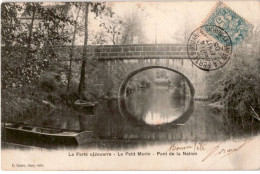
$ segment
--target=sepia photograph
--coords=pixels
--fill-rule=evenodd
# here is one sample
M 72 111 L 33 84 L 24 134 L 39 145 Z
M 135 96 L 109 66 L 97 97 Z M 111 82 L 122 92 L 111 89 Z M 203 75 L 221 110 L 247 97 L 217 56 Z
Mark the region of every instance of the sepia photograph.
M 1 2 L 1 170 L 15 171 L 44 170 L 260 170 L 260 12 L 260 1 L 206 1 L 80 1 L 18 2 L 5 1 Z

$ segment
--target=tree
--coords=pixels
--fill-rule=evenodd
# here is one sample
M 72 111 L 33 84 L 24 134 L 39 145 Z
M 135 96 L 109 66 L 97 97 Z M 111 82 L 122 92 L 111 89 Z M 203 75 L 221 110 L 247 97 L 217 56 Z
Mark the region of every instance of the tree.
M 246 38 L 242 44 L 236 46 L 233 59 L 229 59 L 230 63 L 218 71 L 214 72 L 209 79 L 210 88 L 211 94 L 211 99 L 215 102 L 220 102 L 228 113 L 228 117 L 232 120 L 232 123 L 236 124 L 239 117 L 241 123 L 237 124 L 245 128 L 253 127 L 252 123 L 254 123 L 254 116 L 259 115 L 260 111 L 260 91 L 259 93 L 260 85 L 260 75 L 259 77 L 260 69 L 260 59 L 259 55 L 260 47 L 258 38 L 260 37 L 259 23 L 258 26 L 254 26 L 254 31 L 250 33 L 247 39 Z
M 90 38 L 92 45 L 102 45 L 109 44 L 109 43 L 106 33 L 103 31 L 99 31 L 95 33 L 95 31 L 92 31 L 90 37 Z
M 14 56 L 18 55 L 14 52 L 19 49 L 16 47 L 23 46 L 22 42 L 23 42 L 20 31 L 21 31 L 22 26 L 21 28 L 19 17 L 18 19 L 19 14 L 18 13 L 22 11 L 22 5 L 18 3 L 2 3 L 1 8 L 1 38 L 2 44 L 1 42 L 2 49 L 1 53 L 2 61 L 2 89 L 4 89 L 8 87 L 16 86 L 10 78 L 14 78 L 16 71 L 16 65 L 9 64 L 11 63 L 9 62 L 16 62 L 14 63 L 18 62 L 14 60 Z M 8 60 L 9 56 L 11 58 Z
M 118 17 L 110 18 L 109 18 L 104 22 L 100 24 L 100 27 L 104 27 L 103 28 L 105 31 L 100 32 L 106 37 L 104 38 L 113 44 L 116 45 L 116 44 L 120 44 L 121 38 L 121 32 L 123 29 L 123 19 L 117 16 Z
M 134 11 L 126 14 L 122 17 L 117 16 L 112 18 L 108 18 L 103 22 L 99 26 L 103 28 L 102 32 L 105 36 L 106 40 L 110 43 L 115 44 L 113 45 L 120 44 L 127 44 L 140 43 L 144 43 L 145 39 L 144 33 L 142 29 L 143 29 L 143 21 L 145 17 L 145 15 L 137 10 Z
M 89 3 L 87 3 L 89 2 L 85 3 L 85 35 L 83 51 L 82 58 L 82 62 L 81 73 L 79 87 L 79 95 L 81 96 L 84 89 L 85 81 L 85 72 L 86 60 L 87 50 L 88 34 L 88 19 L 89 7 Z
M 192 30 L 194 30 L 193 26 L 191 22 L 192 20 L 193 22 L 192 16 L 187 14 L 184 16 L 183 17 L 182 22 L 177 22 L 179 25 L 178 29 L 171 38 L 176 42 L 179 43 L 183 44 L 187 42 L 191 33 L 192 33 Z M 180 25 L 181 24 L 183 25 Z
M 107 7 L 105 2 L 99 3 L 89 2 L 85 2 L 81 4 L 83 4 L 85 8 L 85 14 L 84 19 L 85 17 L 85 22 L 84 43 L 82 56 L 82 60 L 81 69 L 79 86 L 78 91 L 80 97 L 83 97 L 83 93 L 85 86 L 85 77 L 86 65 L 87 57 L 88 39 L 88 32 L 89 10 L 97 15 L 96 16 L 102 15 L 100 14 L 105 13 L 105 15 L 112 15 L 112 13 L 111 8 Z
M 72 61 L 73 57 L 73 53 L 75 44 L 75 40 L 76 34 L 78 29 L 77 28 L 78 24 L 77 24 L 79 16 L 81 10 L 81 6 L 79 6 L 79 8 L 77 4 L 74 5 L 77 7 L 78 7 L 78 10 L 75 21 L 73 34 L 72 39 L 71 47 L 70 52 L 70 57 L 69 66 L 68 79 L 67 88 L 68 92 L 70 88 L 71 75 Z
M 140 13 L 142 12 L 137 11 L 133 11 L 133 12 L 126 15 L 125 15 L 123 24 L 123 28 L 121 44 L 134 44 L 134 39 L 138 40 L 135 42 L 139 43 L 143 43 L 144 41 L 144 34 L 142 28 L 143 30 L 143 24 L 144 16 Z
M 27 44 L 27 55 L 28 59 L 31 55 L 30 52 L 31 54 L 31 42 L 33 31 L 33 27 L 36 13 L 41 10 L 42 7 L 41 7 L 39 3 L 26 3 L 25 5 L 26 7 L 25 12 L 29 14 L 31 16 L 31 20 L 30 23 L 27 24 L 29 34 L 28 35 L 27 40 L 26 38 Z
M 20 42 L 19 33 L 20 35 L 19 30 L 21 30 L 20 19 L 19 21 L 18 14 L 21 10 L 22 12 L 22 5 L 18 3 L 2 3 L 1 10 L 1 38 L 2 46 L 7 47 L 10 49 L 18 43 Z
M 11 87 L 21 87 L 23 84 L 37 82 L 40 74 L 47 65 L 46 62 L 49 59 L 55 58 L 56 55 L 53 46 L 62 45 L 70 41 L 64 26 L 70 25 L 72 21 L 64 15 L 64 9 L 67 6 L 59 5 L 49 7 L 43 6 L 43 3 L 4 3 L 2 6 L 2 35 L 3 41 L 2 45 L 4 46 L 2 53 L 2 61 L 5 66 L 3 68 L 3 79 L 4 88 Z M 23 8 L 24 10 L 21 17 L 19 16 L 18 12 L 22 12 Z M 39 56 L 39 52 L 43 52 L 43 56 Z

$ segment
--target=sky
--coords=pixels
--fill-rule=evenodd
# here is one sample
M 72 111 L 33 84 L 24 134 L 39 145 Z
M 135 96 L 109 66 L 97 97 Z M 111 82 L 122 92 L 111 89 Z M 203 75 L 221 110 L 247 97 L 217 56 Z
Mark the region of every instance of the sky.
M 128 13 L 134 12 L 140 8 L 146 17 L 143 22 L 143 29 L 147 39 L 147 43 L 155 43 L 155 39 L 157 43 L 174 43 L 178 41 L 182 36 L 185 31 L 189 35 L 194 30 L 200 26 L 203 21 L 214 7 L 217 1 L 192 1 L 176 2 L 178 1 L 169 2 L 108 2 L 108 6 L 112 7 L 112 9 L 117 16 L 122 16 Z M 224 1 L 224 3 L 249 22 L 254 25 L 260 23 L 260 1 Z M 95 21 L 93 16 L 90 16 L 89 29 L 93 31 L 97 31 L 100 30 L 99 23 Z M 83 37 L 77 41 L 77 44 L 83 44 Z

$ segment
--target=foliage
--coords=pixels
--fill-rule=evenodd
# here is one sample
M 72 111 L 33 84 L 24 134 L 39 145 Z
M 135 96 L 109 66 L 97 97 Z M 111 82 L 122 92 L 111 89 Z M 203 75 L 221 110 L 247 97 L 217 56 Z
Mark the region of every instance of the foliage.
M 49 6 L 44 6 L 43 3 L 7 3 L 3 3 L 1 7 L 1 23 L 2 27 L 1 31 L 2 45 L 1 44 L 2 49 L 1 53 L 2 59 L 2 113 L 4 121 L 23 121 L 27 117 L 31 117 L 37 120 L 37 114 L 46 113 L 46 108 L 42 102 L 42 100 L 52 100 L 51 102 L 61 104 L 66 102 L 60 97 L 64 90 L 62 86 L 58 83 L 56 79 L 51 78 L 52 74 L 46 77 L 44 71 L 49 68 L 51 63 L 54 64 L 57 62 L 57 55 L 54 49 L 54 46 L 63 45 L 69 42 L 68 27 L 73 24 L 73 20 L 69 19 L 65 14 L 68 7 L 63 5 Z
M 2 30 L 2 68 L 2 84 L 3 89 L 14 87 L 21 87 L 25 84 L 34 84 L 38 81 L 40 74 L 48 65 L 49 60 L 57 58 L 54 48 L 54 46 L 63 45 L 69 41 L 68 31 L 66 31 L 65 26 L 69 25 L 74 22 L 64 15 L 64 10 L 69 7 L 65 6 L 60 6 L 46 7 L 41 4 L 43 3 L 2 3 L 2 18 L 1 23 L 3 27 Z M 22 11 L 22 14 L 17 13 Z
M 214 83 L 213 81 L 212 85 L 215 89 L 211 94 L 211 98 L 214 102 L 218 101 L 222 103 L 233 119 L 239 117 L 246 122 L 245 124 L 252 119 L 252 108 L 259 113 L 260 109 L 260 92 L 259 94 L 260 86 L 260 57 L 259 41 L 255 38 L 259 38 L 260 34 L 260 30 L 256 28 L 256 29 L 250 37 L 241 45 L 235 49 L 235 56 L 233 56 L 230 63 L 224 67 L 222 71 L 219 71 L 214 74 L 212 79 L 216 79 L 216 77 L 221 77 Z
M 120 43 L 121 35 L 121 30 L 123 30 L 123 20 L 118 17 L 116 18 L 109 18 L 106 23 L 101 23 L 100 26 L 101 28 L 102 26 L 105 31 L 106 32 L 99 32 L 99 37 L 102 36 L 103 36 L 102 39 L 106 41 L 103 42 L 108 42 L 105 40 L 108 40 L 114 44 L 118 44 Z
M 110 15 L 114 14 L 111 12 L 111 8 L 106 6 L 106 3 L 102 2 L 101 3 L 93 2 L 84 2 L 83 4 L 85 7 L 85 13 L 84 20 L 85 18 L 84 27 L 84 43 L 82 57 L 81 69 L 79 86 L 78 88 L 78 92 L 80 97 L 83 97 L 83 93 L 85 88 L 85 77 L 86 69 L 85 71 L 86 66 L 86 62 L 88 57 L 87 53 L 88 37 L 88 30 L 89 14 L 89 10 L 97 15 L 95 16 L 99 16 L 104 13 L 106 15 L 110 14 Z M 91 60 L 90 58 L 89 60 Z
M 102 30 L 98 33 L 100 38 L 101 35 L 102 37 L 102 41 L 105 43 L 111 43 L 115 45 L 118 44 L 128 44 L 139 43 L 143 43 L 145 39 L 143 31 L 143 21 L 145 17 L 145 15 L 141 12 L 136 10 L 131 13 L 126 14 L 122 17 L 116 16 L 112 18 L 107 18 L 101 22 L 99 26 L 100 26 Z
M 46 7 L 42 6 L 42 3 L 26 3 L 25 5 L 26 7 L 24 13 L 24 15 L 31 17 L 35 16 L 34 18 L 38 20 L 37 23 L 34 20 L 36 27 L 34 27 L 31 36 L 32 36 L 30 39 L 28 35 L 25 36 L 25 40 L 27 40 L 32 39 L 30 51 L 33 52 L 39 49 L 40 48 L 46 47 L 50 48 L 54 46 L 62 45 L 69 41 L 69 32 L 64 28 L 68 25 L 70 25 L 74 23 L 74 21 L 67 17 L 66 16 L 66 12 L 70 6 L 66 5 L 57 5 L 54 7 Z M 30 27 L 31 22 L 25 22 L 25 29 Z M 51 53 L 53 53 L 53 49 L 47 49 L 48 51 L 52 51 Z
M 20 20 L 18 18 L 18 13 L 22 11 L 22 6 L 18 3 L 2 3 L 1 8 L 1 29 L 1 38 L 2 46 L 11 47 L 15 44 L 16 44 L 23 41 L 21 40 L 20 39 L 21 36 L 20 36 L 18 31 L 21 30 Z
M 125 15 L 123 25 L 122 37 L 121 44 L 127 44 L 140 43 L 144 43 L 145 39 L 143 31 L 143 20 L 145 19 L 145 15 L 140 11 L 132 11 L 134 12 Z

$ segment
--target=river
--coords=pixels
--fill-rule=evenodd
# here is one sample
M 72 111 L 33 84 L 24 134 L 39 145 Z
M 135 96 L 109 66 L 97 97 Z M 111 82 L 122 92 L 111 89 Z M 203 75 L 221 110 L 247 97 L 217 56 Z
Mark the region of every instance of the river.
M 187 109 L 188 101 L 183 98 L 179 97 L 175 97 L 177 89 L 166 86 L 155 86 L 147 89 L 139 89 L 129 96 L 127 98 L 127 108 L 133 117 L 135 117 L 139 120 L 143 120 L 146 124 L 155 125 L 160 125 L 171 122 L 175 120 L 181 116 L 185 109 Z
M 92 128 L 98 140 L 93 145 L 94 147 L 113 148 L 131 148 L 151 144 L 179 142 L 186 142 L 195 141 L 199 142 L 210 141 L 221 141 L 240 138 L 244 136 L 244 132 L 240 129 L 231 125 L 227 124 L 226 116 L 224 112 L 220 110 L 212 109 L 207 101 L 195 101 L 194 111 L 185 123 L 176 127 L 177 126 L 169 126 L 164 129 L 164 125 L 169 124 L 180 117 L 187 108 L 187 101 L 191 98 L 179 99 L 174 98 L 174 89 L 160 86 L 146 89 L 139 89 L 126 98 L 126 105 L 131 117 L 138 122 L 136 122 L 131 120 L 118 111 L 118 100 L 106 101 L 101 101 L 97 107 L 95 116 L 93 119 L 95 123 Z M 143 122 L 150 127 L 138 124 L 139 122 Z M 150 128 L 160 125 L 159 129 L 150 129 Z M 86 128 L 90 127 L 86 125 Z
M 83 116 L 70 109 L 59 108 L 49 114 L 45 114 L 40 117 L 34 118 L 28 118 L 25 122 L 35 125 L 39 125 L 43 127 L 52 127 L 80 131 L 90 130 L 93 131 L 94 138 L 91 144 L 82 145 L 81 147 L 116 148 L 130 148 L 149 144 L 164 143 L 198 141 L 220 141 L 243 137 L 242 130 L 228 124 L 225 113 L 220 110 L 211 109 L 206 101 L 194 101 L 194 110 L 183 124 L 177 125 L 171 125 L 171 123 L 178 119 L 186 111 L 188 106 L 187 101 L 191 99 L 189 97 L 179 98 L 173 97 L 176 89 L 167 87 L 158 86 L 145 89 L 140 89 L 125 98 L 126 109 L 130 112 L 130 118 L 124 115 L 124 109 L 120 110 L 119 106 L 121 101 L 117 100 L 100 100 L 95 109 L 94 114 L 91 114 Z M 163 126 L 168 124 L 169 126 Z M 142 122 L 145 124 L 140 124 Z

